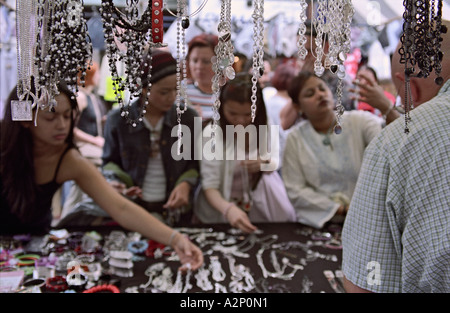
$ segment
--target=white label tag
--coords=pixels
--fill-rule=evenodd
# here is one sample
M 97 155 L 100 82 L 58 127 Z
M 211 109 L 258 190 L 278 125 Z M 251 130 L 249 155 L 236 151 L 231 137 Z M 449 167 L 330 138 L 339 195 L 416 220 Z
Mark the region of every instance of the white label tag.
M 32 102 L 30 101 L 16 100 L 12 100 L 11 103 L 11 110 L 12 120 L 15 121 L 32 121 L 32 109 L 31 111 Z

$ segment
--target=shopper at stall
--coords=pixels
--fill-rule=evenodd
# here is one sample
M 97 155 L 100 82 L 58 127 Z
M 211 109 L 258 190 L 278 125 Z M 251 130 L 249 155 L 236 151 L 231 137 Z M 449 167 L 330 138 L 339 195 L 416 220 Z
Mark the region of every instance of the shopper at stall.
M 252 124 L 251 98 L 253 85 L 252 75 L 242 72 L 223 86 L 220 95 L 221 105 L 219 109 L 220 118 L 215 135 L 214 152 L 211 146 L 212 123 L 208 124 L 203 131 L 198 147 L 202 156 L 200 163 L 201 175 L 201 187 L 198 192 L 194 208 L 195 217 L 202 223 L 229 223 L 233 226 L 247 233 L 255 231 L 257 222 L 295 222 L 295 212 L 287 197 L 282 181 L 277 171 L 278 155 L 277 143 L 278 133 L 272 135 L 269 130 L 264 134 L 260 127 L 268 126 L 267 115 L 261 88 L 257 85 L 255 118 Z M 276 140 L 272 146 L 271 134 Z
M 6 107 L 4 118 L 1 125 L 1 181 L 0 233 L 5 234 L 45 234 L 49 231 L 52 216 L 51 207 L 51 200 L 55 191 L 67 180 L 73 180 L 124 228 L 138 232 L 148 238 L 170 246 L 178 253 L 181 262 L 185 267 L 188 262 L 193 269 L 199 268 L 203 262 L 203 256 L 201 250 L 180 233 L 159 221 L 141 207 L 119 194 L 105 179 L 94 165 L 80 154 L 73 141 L 74 120 L 77 113 L 77 103 L 74 95 L 66 87 L 59 85 L 59 93 L 55 98 L 57 104 L 50 111 L 48 102 L 42 98 L 33 110 L 33 121 L 12 121 L 11 106 Z M 16 88 L 9 95 L 8 103 L 18 99 Z
M 283 159 L 282 176 L 289 198 L 297 213 L 297 221 L 320 229 L 330 220 L 343 220 L 347 211 L 354 189 L 365 149 L 369 143 L 381 130 L 381 123 L 377 117 L 368 112 L 354 110 L 345 112 L 341 118 L 342 133 L 338 134 L 334 132 L 336 121 L 335 103 L 330 89 L 324 80 L 309 72 L 301 72 L 292 81 L 288 90 L 289 95 L 298 111 L 302 111 L 305 119 L 295 126 L 287 136 Z
M 356 85 L 348 90 L 356 95 L 352 98 L 357 102 L 357 109 L 368 111 L 376 115 L 385 119 L 385 124 L 387 125 L 401 115 L 395 108 L 396 99 L 394 95 L 383 89 L 378 80 L 377 74 L 374 69 L 366 65 L 362 65 L 358 70 L 356 78 L 353 83 Z
M 450 163 L 450 131 L 448 127 L 450 119 L 450 31 L 443 34 L 441 50 L 443 54 L 441 75 L 444 84 L 440 85 L 435 83 L 436 76 L 432 73 L 426 78 L 410 77 L 410 90 L 415 107 L 410 113 L 411 119 L 408 123 L 409 133 L 405 133 L 405 120 L 401 117 L 392 122 L 367 148 L 342 235 L 343 245 L 343 268 L 345 285 L 347 292 L 401 292 L 410 293 L 427 292 L 446 293 L 450 292 L 450 240 L 449 236 L 450 214 L 450 189 L 449 185 Z M 405 103 L 405 65 L 400 63 L 400 56 L 397 49 L 392 60 L 392 77 L 404 105 Z M 443 25 L 450 27 L 450 21 L 443 21 Z
M 218 36 L 211 34 L 203 33 L 192 38 L 188 44 L 188 53 L 186 57 L 187 61 L 187 69 L 188 83 L 186 89 L 187 97 L 193 107 L 202 118 L 205 121 L 212 118 L 214 99 L 213 101 L 212 81 L 214 74 L 215 74 L 212 67 L 212 59 L 215 55 L 215 48 L 218 43 Z
M 176 61 L 169 52 L 154 50 L 150 61 L 146 60 L 142 76 L 143 86 L 147 85 L 147 75 L 151 63 L 150 94 L 147 93 L 147 88 L 143 88 L 142 96 L 130 106 L 129 118 L 134 119 L 138 118 L 146 99 L 148 103 L 141 123 L 134 126 L 129 124 L 118 109 L 111 111 L 107 119 L 104 132 L 105 142 L 103 152 L 103 170 L 114 168 L 131 178 L 132 183 L 120 190 L 126 196 L 134 197 L 134 201 L 166 222 L 171 225 L 189 225 L 192 215 L 192 201 L 195 187 L 197 186 L 199 174 L 199 165 L 193 154 L 194 139 L 194 117 L 198 116 L 194 109 L 188 108 L 181 116 L 181 125 L 188 128 L 192 134 L 189 148 L 191 153 L 187 158 L 184 154 L 177 160 L 177 147 L 178 136 L 172 136 L 173 130 L 178 128 L 176 99 L 177 91 L 177 74 Z

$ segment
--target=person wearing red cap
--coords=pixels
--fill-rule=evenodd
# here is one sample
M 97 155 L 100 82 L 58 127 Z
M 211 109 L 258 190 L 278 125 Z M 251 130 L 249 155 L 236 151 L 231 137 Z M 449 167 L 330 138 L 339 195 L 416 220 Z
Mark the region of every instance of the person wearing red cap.
M 178 138 L 171 135 L 173 127 L 178 127 L 176 98 L 177 94 L 177 62 L 170 53 L 163 50 L 153 50 L 146 57 L 142 64 L 141 78 L 143 89 L 140 97 L 129 106 L 128 118 L 136 120 L 143 114 L 142 122 L 131 126 L 122 115 L 121 109 L 115 109 L 108 114 L 104 132 L 105 142 L 102 159 L 104 172 L 112 170 L 116 175 L 122 178 L 117 188 L 124 195 L 132 199 L 169 225 L 185 225 L 191 222 L 191 200 L 199 178 L 199 166 L 193 155 L 189 158 L 174 159 L 172 152 Z M 198 116 L 195 110 L 190 107 L 181 116 L 181 124 L 193 131 L 194 127 L 194 117 Z M 141 111 L 142 106 L 146 106 L 145 111 Z M 149 84 L 150 92 L 146 89 Z

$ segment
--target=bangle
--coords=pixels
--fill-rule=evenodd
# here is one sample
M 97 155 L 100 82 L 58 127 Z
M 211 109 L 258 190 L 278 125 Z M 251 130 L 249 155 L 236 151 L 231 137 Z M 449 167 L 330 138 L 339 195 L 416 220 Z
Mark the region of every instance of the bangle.
M 40 256 L 36 254 L 26 254 L 22 255 L 16 256 L 15 257 L 18 261 L 17 265 L 20 266 L 28 266 L 35 265 L 36 261 L 40 259 Z
M 149 246 L 147 241 L 143 240 L 139 240 L 141 241 L 134 241 L 129 243 L 128 246 L 128 250 L 134 254 L 141 254 L 145 252 Z
M 223 212 L 223 215 L 226 220 L 227 218 L 228 211 L 230 210 L 230 209 L 234 204 L 232 201 L 225 209 Z
M 176 230 L 174 230 L 170 236 L 170 237 L 169 241 L 168 246 L 172 246 L 172 242 L 175 237 L 179 232 Z
M 390 112 L 394 109 L 395 105 L 394 103 L 387 111 L 387 112 L 383 114 L 383 119 L 387 120 L 386 119 Z
M 108 291 L 112 293 L 120 293 L 120 290 L 115 285 L 109 284 L 105 284 L 103 285 L 95 286 L 91 288 L 84 291 L 82 292 L 85 293 L 96 293 L 104 291 Z
M 55 276 L 53 277 L 47 278 L 46 282 L 46 286 L 45 284 L 47 290 L 52 291 L 59 292 L 64 291 L 68 289 L 68 285 L 65 278 L 62 276 Z

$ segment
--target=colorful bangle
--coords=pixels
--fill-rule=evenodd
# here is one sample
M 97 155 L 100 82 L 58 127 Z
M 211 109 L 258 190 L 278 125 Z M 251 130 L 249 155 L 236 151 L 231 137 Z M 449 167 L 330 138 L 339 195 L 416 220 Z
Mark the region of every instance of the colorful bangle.
M 85 293 L 98 293 L 104 291 L 108 291 L 112 293 L 120 293 L 120 290 L 116 286 L 109 284 L 103 284 L 105 285 L 101 285 L 92 287 L 91 288 L 84 291 L 82 292 Z
M 133 241 L 128 243 L 128 250 L 134 254 L 141 254 L 145 252 L 149 246 L 147 241 L 143 240 L 138 240 L 140 241 Z
M 46 289 L 50 291 L 59 292 L 64 291 L 68 289 L 68 285 L 65 278 L 62 276 L 58 275 L 53 277 L 47 278 L 46 283 Z
M 20 266 L 28 266 L 35 265 L 36 260 L 40 260 L 40 256 L 36 254 L 25 254 L 23 255 L 15 256 L 15 257 L 18 261 L 17 265 Z

